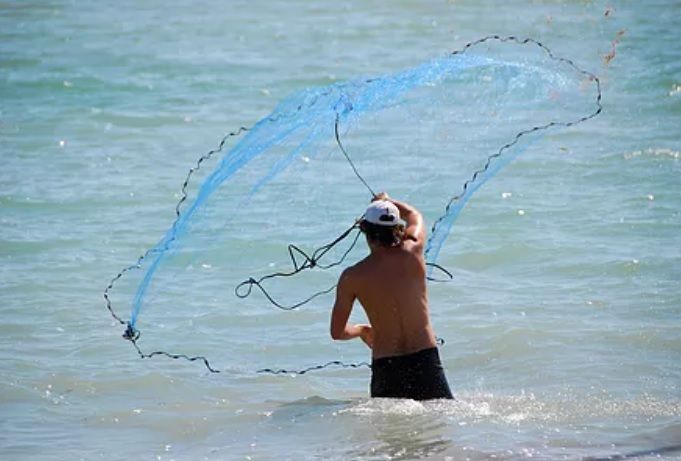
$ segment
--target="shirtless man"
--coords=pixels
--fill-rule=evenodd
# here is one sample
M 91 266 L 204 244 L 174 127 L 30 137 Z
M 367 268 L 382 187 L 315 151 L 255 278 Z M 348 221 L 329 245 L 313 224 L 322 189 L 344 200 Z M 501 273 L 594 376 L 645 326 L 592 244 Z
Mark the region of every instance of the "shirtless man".
M 372 362 L 371 397 L 409 398 L 419 400 L 453 398 L 441 365 L 435 337 L 429 319 L 425 261 L 423 255 L 426 232 L 421 214 L 410 205 L 390 198 L 383 193 L 376 196 L 360 222 L 360 228 L 365 234 L 371 252 L 366 258 L 344 271 L 339 280 L 331 320 L 331 337 L 336 340 L 347 340 L 359 337 L 372 349 Z M 347 325 L 355 298 L 361 303 L 371 324 Z

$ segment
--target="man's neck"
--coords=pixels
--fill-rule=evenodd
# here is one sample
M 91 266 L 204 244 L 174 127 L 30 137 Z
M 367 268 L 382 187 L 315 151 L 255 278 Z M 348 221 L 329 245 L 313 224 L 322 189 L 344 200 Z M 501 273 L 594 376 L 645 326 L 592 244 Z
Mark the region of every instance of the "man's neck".
M 373 255 L 380 255 L 399 247 L 399 245 L 395 246 L 390 246 L 390 247 L 377 244 L 373 244 L 369 243 L 370 253 Z

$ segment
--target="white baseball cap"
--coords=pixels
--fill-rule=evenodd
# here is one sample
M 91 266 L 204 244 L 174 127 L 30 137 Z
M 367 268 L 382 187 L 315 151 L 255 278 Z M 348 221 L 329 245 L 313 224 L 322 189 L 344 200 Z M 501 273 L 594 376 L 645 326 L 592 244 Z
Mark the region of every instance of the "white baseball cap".
M 404 223 L 400 218 L 400 214 L 398 209 L 392 202 L 384 200 L 378 200 L 371 203 L 364 215 L 364 220 L 370 223 L 382 226 L 393 226 Z

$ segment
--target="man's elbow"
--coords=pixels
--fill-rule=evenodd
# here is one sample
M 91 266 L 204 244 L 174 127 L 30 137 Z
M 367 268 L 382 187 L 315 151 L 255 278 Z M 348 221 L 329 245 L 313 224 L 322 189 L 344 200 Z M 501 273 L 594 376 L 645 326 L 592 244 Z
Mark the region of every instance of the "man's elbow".
M 340 330 L 332 327 L 330 330 L 330 335 L 333 340 L 342 340 L 344 337 L 344 330 Z

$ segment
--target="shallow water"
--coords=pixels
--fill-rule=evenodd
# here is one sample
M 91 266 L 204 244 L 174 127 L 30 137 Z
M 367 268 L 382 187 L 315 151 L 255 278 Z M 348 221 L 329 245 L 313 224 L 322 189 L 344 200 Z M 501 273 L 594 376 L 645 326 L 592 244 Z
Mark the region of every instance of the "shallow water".
M 681 458 L 681 290 L 681 144 L 681 57 L 678 2 L 461 2 L 349 2 L 333 5 L 300 1 L 274 4 L 191 2 L 5 2 L 0 5 L 0 259 L 0 455 L 4 459 L 119 459 L 137 456 L 160 459 L 573 459 L 619 455 L 632 459 Z M 389 74 L 452 50 L 489 33 L 531 36 L 602 77 L 604 113 L 589 123 L 547 135 L 476 193 L 460 216 L 438 261 L 454 272 L 454 282 L 431 286 L 432 322 L 445 343 L 440 352 L 457 401 L 424 403 L 367 399 L 368 369 L 335 369 L 298 376 L 269 376 L 253 373 L 259 366 L 302 368 L 331 360 L 357 362 L 369 358 L 360 343 L 332 343 L 327 334 L 329 299 L 290 313 L 253 301 L 251 310 L 239 306 L 230 293 L 177 287 L 179 309 L 149 313 L 170 336 L 150 336 L 153 346 L 190 353 L 205 352 L 226 372 L 213 376 L 200 365 L 157 359 L 140 361 L 105 309 L 102 293 L 110 278 L 158 241 L 171 222 L 186 170 L 230 130 L 255 123 L 291 92 L 367 75 Z M 621 30 L 613 60 L 604 62 Z M 357 191 L 355 182 L 338 194 Z

